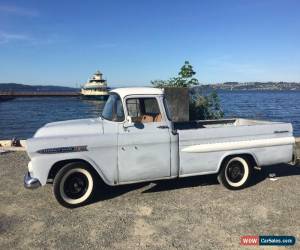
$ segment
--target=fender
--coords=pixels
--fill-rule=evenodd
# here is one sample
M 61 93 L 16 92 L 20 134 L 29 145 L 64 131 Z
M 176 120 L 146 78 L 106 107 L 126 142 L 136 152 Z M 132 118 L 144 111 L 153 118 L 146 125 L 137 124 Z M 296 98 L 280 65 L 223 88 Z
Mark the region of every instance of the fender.
M 81 154 L 79 155 L 75 153 L 69 153 L 65 154 L 58 154 L 54 159 L 53 155 L 42 155 L 38 157 L 37 156 L 32 158 L 28 165 L 28 168 L 30 172 L 34 173 L 34 177 L 38 179 L 40 181 L 41 185 L 45 185 L 47 182 L 48 177 L 50 172 L 54 165 L 60 162 L 65 161 L 76 161 L 81 160 L 86 162 L 97 172 L 99 176 L 104 182 L 106 184 L 110 186 L 114 185 L 113 180 L 109 180 L 102 171 L 100 166 L 99 166 L 90 158 L 85 155 Z M 47 165 L 44 164 L 47 163 Z
M 106 184 L 110 186 L 113 186 L 114 185 L 114 181 L 113 180 L 111 181 L 108 179 L 102 171 L 100 166 L 97 165 L 95 161 L 93 161 L 90 157 L 86 156 L 80 158 L 83 158 L 81 159 L 89 163 L 97 173 L 98 173 L 100 177 L 104 182 Z
M 259 163 L 257 158 L 255 154 L 251 152 L 242 150 L 237 150 L 239 151 L 232 151 L 224 153 L 221 158 L 218 164 L 218 167 L 216 172 L 217 174 L 220 170 L 222 164 L 225 158 L 229 156 L 240 155 L 248 155 L 252 156 L 257 166 L 258 165 L 259 167 Z

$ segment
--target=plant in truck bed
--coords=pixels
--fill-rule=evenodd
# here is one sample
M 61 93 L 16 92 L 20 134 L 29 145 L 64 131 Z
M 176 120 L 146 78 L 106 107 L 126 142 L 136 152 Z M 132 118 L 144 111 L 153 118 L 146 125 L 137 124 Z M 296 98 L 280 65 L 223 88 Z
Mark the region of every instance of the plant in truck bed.
M 191 87 L 199 85 L 198 79 L 194 77 L 197 73 L 193 70 L 193 66 L 186 60 L 184 64 L 181 68 L 179 72 L 177 77 L 173 77 L 168 80 L 155 80 L 151 82 L 155 87 L 162 88 L 170 87 L 185 88 L 190 88 L 189 113 L 190 120 L 197 120 L 218 119 L 223 118 L 224 114 L 221 109 L 220 102 L 218 95 L 216 91 L 212 91 L 211 93 L 207 94 L 199 93 Z

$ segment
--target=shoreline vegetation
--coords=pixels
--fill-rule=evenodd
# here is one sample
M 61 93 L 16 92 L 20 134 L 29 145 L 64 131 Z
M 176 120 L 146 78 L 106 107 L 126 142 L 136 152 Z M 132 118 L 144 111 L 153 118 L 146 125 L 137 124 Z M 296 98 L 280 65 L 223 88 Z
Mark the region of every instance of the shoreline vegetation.
M 9 93 L 10 92 L 67 92 L 79 92 L 80 90 L 81 89 L 63 86 L 47 85 L 30 85 L 18 83 L 0 83 L 0 93 L 3 92 Z
M 232 91 L 236 90 L 241 91 L 249 91 L 253 90 L 264 91 L 300 91 L 300 82 L 268 82 L 230 82 L 207 84 L 203 84 L 199 83 L 199 85 L 192 87 L 206 90 L 208 91 L 211 90 L 219 90 Z M 56 92 L 60 91 L 62 92 L 66 91 L 71 92 L 78 92 L 81 90 L 78 88 L 68 87 L 64 86 L 48 85 L 32 85 L 16 83 L 0 83 L 0 93 L 6 92 Z

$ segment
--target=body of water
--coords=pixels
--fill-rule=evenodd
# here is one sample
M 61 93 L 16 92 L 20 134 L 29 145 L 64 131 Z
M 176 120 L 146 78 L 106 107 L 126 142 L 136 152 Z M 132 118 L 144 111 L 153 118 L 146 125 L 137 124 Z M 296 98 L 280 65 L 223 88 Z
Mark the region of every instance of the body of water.
M 17 98 L 13 100 L 5 102 L 0 102 L 0 139 L 10 139 L 14 137 L 25 139 L 33 136 L 34 132 L 40 127 L 49 122 L 74 119 L 98 117 L 102 110 L 104 102 L 98 101 L 82 100 L 77 97 L 36 97 L 32 98 Z M 274 121 L 279 121 L 292 122 L 294 129 L 294 134 L 300 136 L 300 92 L 294 91 L 221 91 L 219 95 L 222 107 L 226 117 L 239 117 L 255 119 L 260 119 Z
M 225 114 L 225 117 L 236 117 L 265 120 L 274 121 L 290 122 L 293 126 L 295 136 L 300 136 L 300 91 L 225 91 L 223 92 L 219 92 L 219 96 L 221 101 L 222 108 Z

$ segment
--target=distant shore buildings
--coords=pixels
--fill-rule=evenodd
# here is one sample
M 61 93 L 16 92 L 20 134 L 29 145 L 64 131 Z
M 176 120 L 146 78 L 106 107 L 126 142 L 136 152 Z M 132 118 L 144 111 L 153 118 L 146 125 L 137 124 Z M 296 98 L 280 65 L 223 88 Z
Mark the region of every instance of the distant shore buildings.
M 212 84 L 204 85 L 206 86 L 213 89 L 218 90 L 275 90 L 280 91 L 289 90 L 300 91 L 300 83 L 296 82 L 246 82 L 242 83 L 238 82 L 224 82 L 226 83 Z

